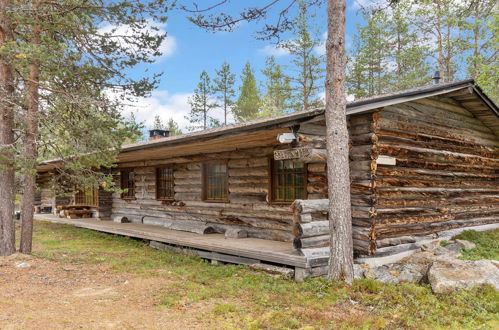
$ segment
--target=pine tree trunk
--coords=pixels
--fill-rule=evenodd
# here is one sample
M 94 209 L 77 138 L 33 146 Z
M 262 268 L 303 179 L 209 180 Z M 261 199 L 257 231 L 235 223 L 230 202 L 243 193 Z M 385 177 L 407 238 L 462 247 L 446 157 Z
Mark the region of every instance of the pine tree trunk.
M 39 94 L 39 83 L 40 67 L 37 59 L 31 59 L 29 67 L 29 78 L 26 84 L 27 88 L 27 96 L 26 105 L 27 103 L 26 129 L 24 143 L 24 156 L 28 167 L 23 177 L 23 185 L 21 231 L 20 253 L 30 254 L 32 250 L 32 243 L 33 221 L 34 208 L 36 184 L 36 171 L 37 149 L 38 128 Z M 35 25 L 33 29 L 33 35 L 32 45 L 35 47 L 40 44 L 40 25 Z
M 0 56 L 0 255 L 4 256 L 13 254 L 15 250 L 14 202 L 15 196 L 15 173 L 13 161 L 14 157 L 13 151 L 14 137 L 14 111 L 12 103 L 14 92 L 14 80 L 11 66 Z M 4 0 L 0 0 L 0 45 L 13 39 L 12 32 L 7 20 L 2 14 L 6 9 L 8 2 Z
M 344 0 L 328 0 L 328 35 L 326 47 L 327 55 L 326 104 L 327 148 L 328 152 L 327 161 L 330 229 L 331 233 L 329 266 L 328 273 L 329 279 L 344 281 L 349 283 L 353 282 L 353 251 L 351 211 L 349 163 L 349 140 L 346 117 L 346 100 L 344 92 L 345 70 L 346 63 L 345 50 L 345 9 L 346 5 Z

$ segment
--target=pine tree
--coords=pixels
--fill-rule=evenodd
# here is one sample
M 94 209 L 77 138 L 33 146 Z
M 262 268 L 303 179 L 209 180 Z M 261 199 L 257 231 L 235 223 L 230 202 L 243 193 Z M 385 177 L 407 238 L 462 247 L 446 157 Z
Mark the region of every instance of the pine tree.
M 466 61 L 468 65 L 467 70 L 468 75 L 476 80 L 488 95 L 497 101 L 499 97 L 499 10 L 497 10 L 497 1 L 492 0 L 472 1 L 471 1 L 466 12 L 468 14 L 463 23 L 463 29 L 465 33 L 465 38 L 464 43 L 467 53 Z
M 461 28 L 464 18 L 466 5 L 460 0 L 424 0 L 418 3 L 418 9 L 416 15 L 416 23 L 418 28 L 424 35 L 423 39 L 430 40 L 428 46 L 431 54 L 435 54 L 438 67 L 443 82 L 451 82 L 462 69 L 460 57 L 463 52 L 463 40 L 464 36 Z
M 164 130 L 166 127 L 163 123 L 160 116 L 158 115 L 157 114 L 154 118 L 153 127 L 154 130 Z
M 393 9 L 392 13 L 388 15 L 388 33 L 390 37 L 390 44 L 392 51 L 391 56 L 395 65 L 392 85 L 388 91 L 391 92 L 410 88 L 425 85 L 430 81 L 430 70 L 426 60 L 428 56 L 428 47 L 423 44 L 419 35 L 412 25 L 414 14 L 413 5 L 409 2 L 399 2 Z
M 279 64 L 277 64 L 274 56 L 269 56 L 266 60 L 266 67 L 262 72 L 265 77 L 264 86 L 265 94 L 262 100 L 262 105 L 260 113 L 260 117 L 265 118 L 283 114 L 289 111 L 291 106 L 291 93 L 290 78 L 284 75 Z
M 11 209 L 13 192 L 10 183 L 16 170 L 22 177 L 22 200 L 21 253 L 31 252 L 31 245 L 36 177 L 35 169 L 41 156 L 45 154 L 55 154 L 65 162 L 65 167 L 60 169 L 61 176 L 66 175 L 71 184 L 90 181 L 112 187 L 113 179 L 111 175 L 92 169 L 112 166 L 122 142 L 129 132 L 120 113 L 122 100 L 113 100 L 108 94 L 119 89 L 127 97 L 144 96 L 157 85 L 157 76 L 135 78 L 122 74 L 139 63 L 151 63 L 154 57 L 160 55 L 160 45 L 166 36 L 150 25 L 166 20 L 165 14 L 169 7 L 164 0 L 145 0 L 140 2 L 123 0 L 108 2 L 97 0 L 48 1 L 36 0 L 0 0 L 0 42 L 2 46 L 0 65 L 2 73 L 9 72 L 8 81 L 0 78 L 0 89 L 10 95 L 0 95 L 2 116 L 0 123 L 0 152 L 13 151 L 4 132 L 13 129 L 10 113 L 3 108 L 4 100 L 15 101 L 8 106 L 15 111 L 15 120 L 22 144 L 5 168 L 0 169 L 0 229 L 0 254 L 10 254 L 12 247 L 5 244 L 13 235 Z M 118 28 L 127 28 L 127 34 L 114 35 Z M 116 26 L 108 32 L 101 30 L 102 26 Z
M 390 72 L 389 64 L 391 60 L 389 37 L 387 20 L 388 20 L 386 13 L 382 11 L 374 11 L 364 10 L 363 16 L 367 24 L 358 28 L 358 33 L 354 38 L 354 48 L 350 55 L 351 61 L 347 81 L 349 92 L 357 98 L 379 95 L 388 91 L 392 80 L 393 76 Z
M 123 123 L 120 126 L 124 127 L 127 132 L 127 136 L 123 139 L 123 144 L 128 144 L 140 142 L 143 138 L 143 131 L 144 127 L 145 127 L 143 122 L 138 122 L 137 120 L 134 112 L 132 112 L 129 117 L 125 119 Z
M 228 121 L 228 117 L 232 111 L 234 105 L 235 89 L 234 91 L 235 78 L 235 74 L 231 73 L 230 66 L 227 62 L 224 62 L 220 70 L 216 70 L 217 77 L 214 80 L 214 92 L 217 93 L 217 97 L 220 102 L 224 112 L 224 125 L 227 125 Z
M 181 135 L 182 133 L 177 122 L 174 121 L 173 118 L 170 118 L 167 125 L 167 128 L 169 132 L 169 135 L 172 136 Z
M 217 103 L 213 101 L 213 88 L 210 77 L 206 71 L 203 71 L 200 76 L 200 81 L 194 92 L 194 94 L 188 101 L 191 107 L 190 115 L 185 117 L 191 124 L 189 130 L 203 129 L 203 130 L 220 125 L 219 121 L 210 116 L 210 111 L 218 107 Z
M 241 76 L 242 84 L 240 88 L 240 94 L 233 112 L 236 120 L 242 122 L 254 119 L 258 117 L 259 111 L 261 104 L 260 92 L 257 86 L 256 79 L 254 75 L 253 70 L 249 62 L 247 62 L 244 68 Z
M 319 96 L 320 92 L 324 90 L 324 60 L 315 54 L 317 47 L 321 47 L 321 41 L 316 31 L 311 32 L 310 22 L 314 21 L 315 15 L 309 13 L 306 1 L 300 0 L 298 14 L 294 22 L 294 33 L 295 37 L 283 43 L 282 48 L 286 49 L 292 57 L 291 61 L 294 74 L 290 77 L 293 89 L 293 107 L 295 111 L 306 110 L 312 107 L 317 107 L 322 105 L 322 101 Z

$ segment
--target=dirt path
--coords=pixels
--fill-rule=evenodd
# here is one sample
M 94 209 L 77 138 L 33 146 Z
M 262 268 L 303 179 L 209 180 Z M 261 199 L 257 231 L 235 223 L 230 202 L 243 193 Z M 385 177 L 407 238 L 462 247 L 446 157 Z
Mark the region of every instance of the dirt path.
M 114 273 L 99 265 L 67 265 L 42 259 L 18 255 L 8 257 L 0 257 L 0 329 L 127 329 L 205 329 L 211 326 L 195 318 L 213 307 L 205 303 L 189 306 L 189 313 L 179 310 L 158 307 L 159 302 L 155 292 L 172 283 L 165 277 L 146 278 L 124 273 Z

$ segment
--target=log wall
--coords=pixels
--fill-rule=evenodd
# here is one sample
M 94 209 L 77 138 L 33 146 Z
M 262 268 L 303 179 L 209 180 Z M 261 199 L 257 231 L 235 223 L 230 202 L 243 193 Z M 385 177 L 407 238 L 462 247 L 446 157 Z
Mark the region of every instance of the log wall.
M 499 221 L 499 138 L 468 111 L 450 98 L 430 98 L 388 107 L 381 111 L 375 121 L 377 141 L 375 145 L 378 154 L 395 158 L 396 165 L 386 165 L 378 164 L 374 173 L 375 179 L 374 198 L 376 202 L 375 226 L 371 237 L 377 248 L 381 248 L 406 241 L 413 241 L 415 237 L 453 228 L 480 225 Z
M 201 175 L 202 163 L 197 155 L 194 161 L 188 157 L 167 159 L 155 161 L 156 166 L 170 164 L 174 168 L 175 202 L 164 202 L 156 200 L 155 173 L 155 166 L 135 167 L 136 183 L 136 195 L 134 200 L 122 200 L 119 194 L 113 194 L 112 219 L 127 217 L 128 221 L 167 226 L 173 228 L 186 228 L 192 230 L 206 226 L 212 227 L 218 232 L 224 232 L 229 228 L 246 230 L 249 237 L 286 241 L 293 241 L 292 228 L 293 217 L 289 204 L 273 204 L 268 202 L 270 175 L 269 171 L 270 165 L 269 160 L 277 147 L 257 148 L 205 155 L 204 160 L 227 160 L 228 169 L 229 203 L 208 202 L 202 201 L 202 180 Z M 309 193 L 313 196 L 325 196 L 325 166 L 309 164 L 309 179 L 312 187 Z M 124 167 L 131 164 L 119 164 Z

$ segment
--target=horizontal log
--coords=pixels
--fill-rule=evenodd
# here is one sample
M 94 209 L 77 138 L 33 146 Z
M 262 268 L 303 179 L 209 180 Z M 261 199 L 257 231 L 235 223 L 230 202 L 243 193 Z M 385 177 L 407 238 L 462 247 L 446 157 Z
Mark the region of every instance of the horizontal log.
M 266 167 L 259 167 L 245 168 L 241 168 L 233 169 L 229 168 L 229 177 L 242 177 L 255 176 L 268 177 L 269 173 L 269 169 L 267 165 Z
M 308 237 L 319 236 L 329 234 L 329 221 L 316 221 L 308 223 L 295 223 L 293 230 L 293 234 L 298 238 L 303 238 Z
M 404 133 L 405 132 L 416 132 L 422 134 L 441 137 L 446 139 L 461 140 L 494 147 L 499 147 L 499 141 L 493 136 L 479 132 L 475 132 L 472 134 L 468 131 L 464 131 L 457 133 L 444 128 L 444 127 L 426 125 L 397 121 L 385 118 L 380 118 L 379 122 L 380 128 L 377 132 L 378 135 L 388 135 L 392 132 Z
M 475 130 L 487 133 L 491 133 L 490 129 L 483 125 L 481 121 L 473 117 L 469 117 L 458 114 L 450 113 L 445 110 L 433 108 L 415 103 L 411 103 L 401 104 L 385 108 L 381 116 L 387 118 L 391 116 L 399 116 L 409 122 L 413 120 L 425 122 L 431 125 L 439 125 L 448 127 L 452 130 L 454 127 Z
M 328 211 L 329 205 L 329 200 L 327 199 L 322 199 L 320 200 L 297 200 L 293 203 L 293 207 L 295 208 L 297 212 L 302 213 L 311 213 L 315 212 Z
M 295 238 L 293 242 L 293 245 L 295 249 L 309 248 L 315 248 L 329 246 L 330 242 L 330 235 L 320 235 L 322 236 L 317 236 L 305 238 Z
M 499 167 L 499 159 L 492 158 L 469 154 L 424 148 L 409 146 L 396 146 L 388 144 L 380 144 L 378 146 L 379 153 L 385 155 L 396 157 L 425 159 L 426 161 L 445 162 L 463 163 L 470 164 L 477 164 L 495 167 Z
M 490 217 L 479 217 L 462 220 L 455 220 L 441 221 L 433 223 L 417 223 L 402 225 L 398 225 L 382 228 L 376 230 L 378 238 L 380 239 L 392 237 L 396 237 L 410 235 L 425 235 L 455 228 L 462 228 L 492 223 L 497 223 L 497 216 Z
M 457 113 L 464 116 L 469 117 L 473 117 L 473 114 L 466 109 L 462 107 L 445 103 L 434 99 L 426 98 L 415 100 L 412 102 L 430 106 L 436 108 L 438 108 Z
M 377 159 L 379 153 L 378 149 L 376 145 L 364 145 L 360 146 L 355 146 L 350 149 L 350 159 L 354 161 L 361 160 Z
M 326 165 L 323 163 L 311 163 L 307 164 L 307 169 L 309 173 L 325 173 L 326 171 Z
M 228 167 L 231 168 L 240 168 L 257 167 L 261 167 L 268 166 L 269 162 L 269 158 L 265 157 L 264 158 L 252 157 L 253 158 L 241 159 L 232 159 L 228 161 Z
M 454 143 L 447 141 L 442 141 L 434 139 L 429 140 L 421 138 L 417 134 L 413 135 L 404 133 L 402 137 L 395 134 L 387 135 L 379 134 L 379 143 L 384 144 L 391 144 L 397 146 L 411 146 L 439 150 L 454 152 L 491 158 L 499 158 L 499 149 L 497 148 L 487 147 L 475 144 L 461 143 Z
M 242 176 L 240 177 L 229 177 L 229 185 L 234 184 L 247 184 L 245 183 L 252 184 L 268 184 L 269 182 L 269 177 L 267 176 Z

